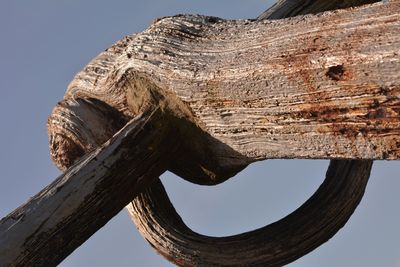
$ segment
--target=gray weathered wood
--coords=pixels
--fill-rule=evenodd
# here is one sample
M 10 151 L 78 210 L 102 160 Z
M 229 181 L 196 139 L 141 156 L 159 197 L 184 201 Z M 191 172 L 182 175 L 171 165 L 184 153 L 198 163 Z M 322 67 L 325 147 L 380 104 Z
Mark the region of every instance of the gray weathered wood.
M 128 117 L 139 111 L 143 103 L 150 98 L 144 91 L 136 95 L 123 87 L 139 73 L 155 83 L 161 88 L 179 99 L 190 111 L 195 122 L 210 137 L 206 143 L 197 144 L 192 158 L 182 159 L 172 171 L 195 182 L 211 184 L 222 181 L 252 162 L 269 158 L 318 158 L 395 159 L 399 158 L 399 101 L 400 45 L 399 0 L 309 16 L 302 16 L 283 20 L 258 22 L 249 20 L 232 21 L 209 17 L 184 15 L 157 20 L 143 33 L 126 37 L 97 58 L 82 72 L 77 75 L 70 85 L 65 98 L 94 97 L 111 105 Z M 207 182 L 200 178 L 210 172 L 216 180 Z
M 132 199 L 166 170 L 168 163 L 173 158 L 168 153 L 174 153 L 179 146 L 172 137 L 179 133 L 174 122 L 159 109 L 152 113 L 148 112 L 139 116 L 131 121 L 102 147 L 87 155 L 65 173 L 31 199 L 0 221 L 0 266 L 55 266 L 114 216 Z
M 247 265 L 272 266 L 279 266 L 292 261 L 302 256 L 326 241 L 342 227 L 353 213 L 364 194 L 373 161 L 335 160 L 330 163 L 326 178 L 318 190 L 308 201 L 292 214 L 273 224 L 251 232 L 229 237 L 218 238 L 206 236 L 196 233 L 187 227 L 175 210 L 166 193 L 160 181 L 156 183 L 132 201 L 127 207 L 130 215 L 141 233 L 157 252 L 170 261 L 180 266 L 243 266 Z M 284 16 L 298 12 L 315 12 L 326 9 L 327 1 L 313 1 L 312 9 L 305 1 L 281 1 L 276 5 L 262 14 L 258 19 L 275 18 L 279 15 Z M 330 8 L 342 5 L 343 1 L 329 1 Z M 360 5 L 364 1 L 347 1 L 346 4 Z M 273 250 L 278 247 L 282 249 L 278 252 Z
M 351 10 L 273 22 L 231 21 L 199 16 L 180 16 L 158 20 L 144 33 L 128 37 L 104 53 L 91 65 L 73 81 L 62 104 L 68 113 L 53 114 L 49 124 L 54 159 L 66 165 L 71 164 L 87 149 L 94 148 L 114 130 L 101 124 L 77 123 L 65 132 L 64 116 L 95 118 L 105 114 L 114 116 L 115 126 L 154 106 L 167 102 L 168 116 L 155 116 L 146 121 L 138 119 L 126 126 L 109 144 L 86 157 L 52 184 L 0 222 L 0 259 L 4 265 L 47 266 L 56 264 L 111 218 L 124 205 L 168 167 L 189 176 L 192 166 L 202 169 L 206 182 L 196 173 L 190 179 L 205 183 L 221 182 L 251 162 L 267 158 L 283 157 L 397 159 L 399 151 L 398 142 L 399 64 L 399 1 L 384 3 Z M 180 169 L 179 165 L 167 164 L 178 144 L 170 140 L 183 140 L 184 153 L 176 160 L 188 165 Z M 86 113 L 79 109 L 80 101 L 96 102 L 105 109 Z M 92 129 L 89 125 L 107 130 L 104 134 Z M 97 140 L 88 145 L 91 133 Z
M 369 4 L 374 3 L 379 1 L 375 0 L 336 0 L 330 1 L 308 0 L 278 0 L 273 6 L 264 12 L 257 18 L 258 20 L 269 19 L 279 19 L 308 14 L 313 14 L 326 11 L 346 8 L 353 7 L 365 4 Z
M 367 163 L 352 160 L 344 161 L 333 160 L 329 168 L 324 182 L 313 196 L 299 208 L 291 214 L 276 222 L 259 229 L 237 235 L 225 237 L 211 237 L 196 233 L 185 225 L 169 200 L 160 181 L 134 199 L 128 207 L 129 212 L 140 232 L 156 251 L 170 261 L 179 266 L 221 266 L 240 267 L 244 266 L 261 267 L 278 267 L 289 263 L 306 254 L 331 238 L 347 221 L 354 211 L 362 197 L 367 184 L 372 162 Z

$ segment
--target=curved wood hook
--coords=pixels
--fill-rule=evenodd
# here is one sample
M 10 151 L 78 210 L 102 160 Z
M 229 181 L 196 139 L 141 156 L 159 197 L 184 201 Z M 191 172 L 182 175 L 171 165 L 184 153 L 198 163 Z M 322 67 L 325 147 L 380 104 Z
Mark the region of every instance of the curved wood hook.
M 328 240 L 347 222 L 362 198 L 368 181 L 373 161 L 339 160 L 332 160 L 327 172 L 326 179 L 313 196 L 294 212 L 279 221 L 259 229 L 238 235 L 226 237 L 210 237 L 196 233 L 185 225 L 169 200 L 164 188 L 159 180 L 127 206 L 130 215 L 141 233 L 145 238 L 159 253 L 172 262 L 180 266 L 281 266 L 297 259 L 306 254 Z

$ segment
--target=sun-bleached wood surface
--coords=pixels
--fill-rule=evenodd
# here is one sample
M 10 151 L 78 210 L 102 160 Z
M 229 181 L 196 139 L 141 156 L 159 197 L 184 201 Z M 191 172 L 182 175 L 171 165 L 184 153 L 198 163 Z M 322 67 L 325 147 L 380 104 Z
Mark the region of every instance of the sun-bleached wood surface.
M 163 90 L 162 94 L 172 94 L 190 111 L 193 120 L 209 137 L 207 142 L 199 144 L 191 142 L 193 158 L 183 158 L 179 165 L 189 165 L 188 170 L 199 170 L 193 179 L 196 183 L 205 172 L 212 173 L 217 177 L 230 176 L 251 162 L 271 158 L 302 158 L 397 159 L 399 152 L 399 73 L 400 68 L 399 43 L 399 1 L 390 1 L 350 9 L 273 21 L 227 20 L 212 17 L 181 15 L 157 20 L 144 32 L 124 38 L 111 48 L 103 53 L 78 74 L 70 85 L 65 98 L 93 97 L 105 102 L 129 117 L 151 101 L 151 94 L 145 90 L 128 91 L 126 85 L 139 76 L 150 80 Z M 183 168 L 177 167 L 175 171 L 181 176 L 190 177 L 187 173 L 180 174 Z
M 120 132 L 101 147 L 84 157 L 75 165 L 36 195 L 7 216 L 0 220 L 0 266 L 55 266 L 59 263 L 113 217 L 136 196 L 152 183 L 155 179 L 165 171 L 169 161 L 173 159 L 167 153 L 174 153 L 180 146 L 175 142 L 171 141 L 178 132 L 173 122 L 158 109 L 154 112 L 142 114 L 128 123 Z M 156 126 L 159 131 L 153 131 Z
M 323 183 L 310 199 L 305 202 L 299 209 L 275 223 L 253 231 L 230 237 L 212 237 L 199 234 L 187 227 L 174 208 L 160 180 L 137 197 L 127 207 L 130 215 L 142 235 L 160 255 L 177 265 L 184 266 L 281 266 L 302 256 L 326 241 L 342 227 L 353 213 L 364 194 L 372 165 L 372 161 L 366 160 L 333 160 L 330 165 L 325 179 Z M 280 1 L 261 15 L 257 19 L 277 18 L 278 14 L 282 16 L 293 15 L 293 9 L 297 12 L 316 12 L 325 10 L 327 2 L 323 0 L 313 1 L 312 9 L 306 1 Z M 343 5 L 343 1 L 330 1 L 330 8 Z M 347 1 L 346 4 L 357 5 L 363 4 L 369 1 Z
M 153 185 L 147 190 L 132 201 L 128 208 L 129 213 L 142 235 L 156 250 L 161 255 L 178 266 L 225 266 L 238 267 L 245 266 L 260 267 L 283 266 L 303 256 L 330 239 L 348 220 L 361 200 L 368 181 L 372 164 L 363 161 L 349 160 L 345 161 L 333 160 L 330 165 L 324 182 L 313 196 L 299 208 L 279 221 L 249 232 L 226 237 L 212 237 L 199 234 L 187 227 L 175 210 L 169 199 L 160 181 Z
M 103 53 L 73 80 L 63 101 L 59 103 L 49 121 L 49 131 L 53 158 L 61 168 L 72 164 L 81 156 L 106 140 L 115 132 L 114 127 L 131 120 L 138 114 L 145 113 L 157 106 L 164 106 L 161 118 L 132 121 L 107 144 L 84 159 L 28 202 L 0 221 L 0 258 L 8 267 L 26 263 L 31 266 L 54 265 L 71 252 L 105 223 L 131 199 L 146 188 L 155 177 L 169 169 L 196 183 L 213 184 L 222 182 L 252 162 L 268 158 L 332 158 L 397 159 L 399 151 L 398 135 L 399 71 L 399 0 L 348 10 L 271 22 L 259 22 L 251 20 L 227 21 L 212 17 L 181 15 L 156 21 L 145 32 L 127 37 Z M 116 125 L 106 126 L 108 119 Z M 91 108 L 81 111 L 80 105 Z M 88 121 L 80 121 L 83 115 Z

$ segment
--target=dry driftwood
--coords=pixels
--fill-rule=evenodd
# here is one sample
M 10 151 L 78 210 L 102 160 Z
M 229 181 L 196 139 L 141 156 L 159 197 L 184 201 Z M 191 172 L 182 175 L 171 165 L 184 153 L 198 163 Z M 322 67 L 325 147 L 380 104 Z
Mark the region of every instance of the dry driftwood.
M 214 184 L 225 180 L 253 161 L 274 157 L 397 159 L 399 151 L 398 143 L 399 63 L 399 0 L 350 10 L 272 22 L 238 21 L 225 21 L 217 18 L 198 16 L 178 16 L 159 20 L 143 33 L 125 38 L 101 55 L 76 77 L 69 88 L 64 101 L 60 103 L 49 121 L 53 159 L 62 167 L 70 165 L 86 151 L 92 149 L 108 138 L 114 126 L 102 125 L 109 120 L 115 122 L 115 126 L 143 112 L 148 117 L 148 109 L 163 105 L 163 115 L 152 117 L 145 123 L 139 119 L 132 121 L 107 145 L 91 154 L 31 200 L 0 221 L 0 259 L 5 266 L 23 264 L 31 266 L 54 265 L 79 245 L 106 222 L 131 199 L 167 168 L 196 183 Z M 94 123 L 81 123 L 82 117 Z
M 257 230 L 235 236 L 218 238 L 201 235 L 194 232 L 184 224 L 171 203 L 160 181 L 135 198 L 127 208 L 139 231 L 157 252 L 172 262 L 180 266 L 279 266 L 290 262 L 302 256 L 326 241 L 331 237 L 345 224 L 356 208 L 364 193 L 372 165 L 372 161 L 336 160 L 331 162 L 326 178 L 315 194 L 304 204 L 298 209 L 280 221 Z M 270 9 L 264 12 L 258 19 L 277 18 L 278 15 L 286 16 L 298 13 L 323 11 L 326 7 L 327 1 L 312 1 L 311 8 L 307 1 L 280 1 Z M 342 6 L 343 1 L 329 1 L 329 8 Z M 353 5 L 363 4 L 369 1 L 347 1 L 346 4 Z
M 179 99 L 190 111 L 193 120 L 206 134 L 207 140 L 201 142 L 190 139 L 186 146 L 189 152 L 171 168 L 177 174 L 197 183 L 214 184 L 222 181 L 252 162 L 269 158 L 338 158 L 361 159 L 397 159 L 399 155 L 399 27 L 399 1 L 392 1 L 350 9 L 274 21 L 226 20 L 210 17 L 183 15 L 161 19 L 155 22 L 143 33 L 126 37 L 87 66 L 83 72 L 79 73 L 70 85 L 65 98 L 94 97 L 114 107 L 126 116 L 130 117 L 144 106 L 153 103 L 151 94 L 171 94 Z M 155 83 L 163 92 L 135 89 L 131 91 L 126 89 L 137 76 Z M 215 179 L 204 180 L 204 175 Z
M 380 1 L 374 0 L 345 0 L 347 1 L 339 0 L 328 1 L 314 0 L 278 0 L 273 6 L 265 11 L 257 18 L 258 20 L 269 19 L 279 19 L 291 17 L 300 15 L 313 14 L 331 10 L 342 9 L 359 6 L 359 5 L 375 3 Z
M 168 153 L 173 153 L 180 147 L 173 137 L 180 132 L 174 123 L 174 119 L 170 120 L 159 109 L 152 113 L 145 113 L 129 122 L 117 135 L 100 148 L 87 155 L 65 173 L 24 204 L 0 221 L 0 266 L 55 266 L 59 263 L 113 217 L 139 193 L 143 191 L 157 177 L 165 171 L 168 163 L 172 158 Z
M 156 251 L 170 261 L 179 266 L 224 266 L 239 267 L 243 266 L 262 267 L 281 266 L 289 263 L 303 256 L 331 238 L 347 221 L 353 213 L 364 193 L 368 180 L 372 164 L 361 161 L 344 161 L 332 160 L 324 182 L 313 196 L 298 209 L 281 220 L 261 228 L 238 235 L 223 237 L 215 237 L 205 236 L 194 232 L 185 225 L 169 200 L 160 180 L 133 201 L 128 207 L 129 212 L 140 232 Z

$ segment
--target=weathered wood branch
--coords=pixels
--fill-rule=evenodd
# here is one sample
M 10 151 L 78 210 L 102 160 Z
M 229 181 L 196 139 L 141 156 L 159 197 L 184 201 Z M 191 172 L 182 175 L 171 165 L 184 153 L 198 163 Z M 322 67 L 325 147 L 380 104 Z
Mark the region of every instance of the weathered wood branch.
M 399 155 L 399 0 L 360 8 L 274 22 L 232 21 L 200 16 L 178 16 L 157 21 L 146 31 L 135 36 L 129 36 L 102 54 L 72 82 L 60 109 L 68 112 L 52 114 L 50 133 L 54 159 L 62 166 L 70 165 L 83 153 L 102 143 L 120 122 L 131 120 L 134 116 L 162 103 L 168 103 L 168 116 L 154 116 L 145 122 L 139 119 L 130 122 L 110 143 L 86 157 L 52 184 L 0 222 L 0 259 L 5 266 L 27 265 L 32 266 L 53 265 L 57 263 L 103 225 L 127 203 L 167 168 L 192 181 L 211 184 L 223 181 L 250 163 L 262 159 L 287 157 L 322 158 L 398 159 Z M 86 113 L 79 105 L 79 101 L 100 103 L 104 108 Z M 65 118 L 97 118 L 107 116 L 93 124 L 70 120 L 71 124 L 66 124 Z M 183 156 L 177 156 L 174 164 L 168 160 L 181 139 Z M 105 127 L 109 115 L 115 125 Z
M 64 98 L 93 97 L 110 104 L 129 118 L 150 100 L 147 94 L 139 90 L 129 91 L 124 85 L 135 79 L 136 73 L 142 73 L 160 88 L 174 95 L 189 108 L 195 121 L 210 137 L 206 143 L 188 145 L 192 156 L 180 160 L 172 170 L 179 175 L 195 182 L 211 184 L 222 181 L 252 162 L 269 158 L 332 158 L 367 159 L 397 159 L 399 155 L 400 58 L 399 53 L 400 5 L 397 0 L 349 9 L 274 21 L 252 21 L 248 20 L 232 21 L 211 17 L 183 15 L 159 20 L 142 33 L 126 37 L 96 59 L 72 81 Z M 215 177 L 213 181 L 201 179 L 210 174 Z
M 171 203 L 160 181 L 133 200 L 127 208 L 139 231 L 158 253 L 179 266 L 256 266 L 279 266 L 290 262 L 302 256 L 326 241 L 336 233 L 347 221 L 357 207 L 363 196 L 370 172 L 372 161 L 355 161 L 337 160 L 331 162 L 325 181 L 311 198 L 297 210 L 281 220 L 258 230 L 236 236 L 218 238 L 201 235 L 194 232 L 184 224 Z M 264 12 L 258 19 L 276 18 L 280 15 L 286 17 L 290 12 L 293 16 L 294 9 L 298 12 L 317 12 L 326 8 L 327 1 L 313 1 L 313 8 L 306 4 L 307 0 L 302 1 L 281 1 L 270 9 Z M 343 1 L 329 1 L 330 8 L 343 5 Z M 352 1 L 353 5 L 361 5 L 363 1 Z M 276 248 L 280 248 L 280 252 L 272 251 Z M 306 225 L 306 229 L 302 228 Z
M 108 142 L 102 147 L 87 155 L 65 173 L 27 202 L 0 221 L 0 266 L 55 266 L 60 262 L 121 210 L 131 200 L 147 187 L 161 174 L 165 171 L 170 160 L 179 146 L 177 140 L 173 138 L 179 132 L 173 119 L 159 109 L 152 113 L 148 112 L 139 116 L 130 122 Z
M 269 19 L 279 19 L 291 17 L 300 15 L 313 14 L 331 10 L 342 9 L 351 7 L 355 7 L 361 5 L 374 3 L 380 1 L 374 0 L 335 0 L 331 1 L 309 0 L 278 0 L 273 6 L 264 12 L 257 18 L 258 20 Z
M 368 180 L 372 163 L 366 164 L 362 161 L 339 161 L 333 161 L 329 167 L 325 181 L 314 195 L 298 209 L 283 219 L 259 229 L 238 235 L 226 237 L 215 237 L 205 236 L 194 232 L 185 225 L 169 200 L 160 181 L 133 200 L 128 210 L 138 229 L 148 242 L 164 257 L 179 266 L 223 266 L 240 267 L 244 266 L 275 267 L 290 263 L 306 254 L 331 238 L 347 221 L 354 211 L 362 197 Z

